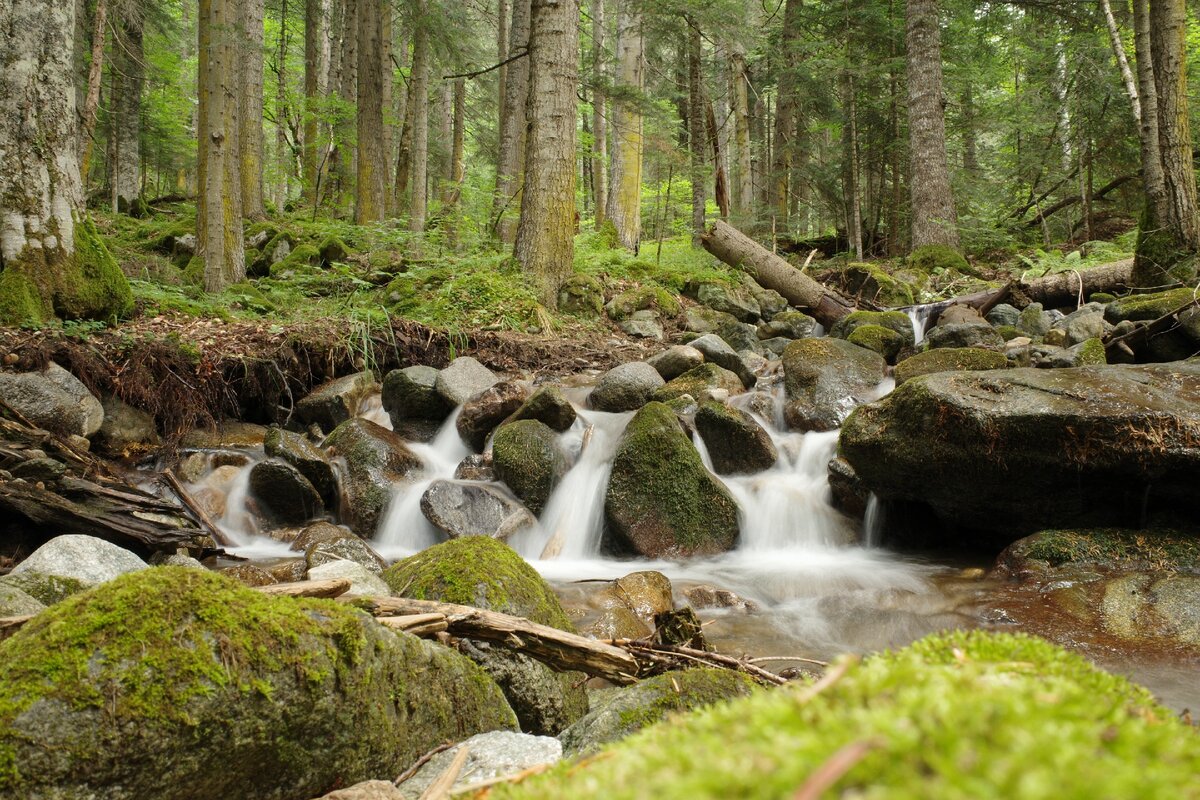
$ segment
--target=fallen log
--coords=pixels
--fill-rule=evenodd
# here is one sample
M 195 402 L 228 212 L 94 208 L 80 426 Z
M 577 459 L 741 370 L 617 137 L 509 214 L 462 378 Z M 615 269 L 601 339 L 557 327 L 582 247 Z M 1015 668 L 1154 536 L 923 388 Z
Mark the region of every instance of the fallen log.
M 448 630 L 448 620 L 443 614 L 430 613 L 398 616 L 394 617 L 378 617 L 377 621 L 394 630 L 401 630 L 419 637 L 428 637 Z
M 702 246 L 710 253 L 728 265 L 745 270 L 764 287 L 778 292 L 792 305 L 806 308 L 826 329 L 856 309 L 854 305 L 791 265 L 784 259 L 773 253 L 725 222 L 717 220 L 701 238 Z
M 624 685 L 635 682 L 639 672 L 639 663 L 631 654 L 619 648 L 517 617 L 467 606 L 395 597 L 359 597 L 346 599 L 380 617 L 437 614 L 443 615 L 447 623 L 446 633 L 459 637 L 493 642 L 510 649 L 520 651 L 561 671 L 578 671 Z

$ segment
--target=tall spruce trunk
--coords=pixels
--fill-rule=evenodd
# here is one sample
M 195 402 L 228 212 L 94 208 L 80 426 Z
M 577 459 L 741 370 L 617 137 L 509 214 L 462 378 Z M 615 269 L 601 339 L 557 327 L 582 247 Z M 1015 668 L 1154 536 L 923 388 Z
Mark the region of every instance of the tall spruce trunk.
M 357 60 L 357 167 L 354 217 L 356 224 L 362 225 L 383 220 L 386 208 L 385 194 L 389 164 L 384 138 L 383 71 L 383 0 L 359 0 L 357 34 L 358 39 Z
M 605 41 L 605 0 L 592 0 L 591 8 L 592 18 L 592 67 L 594 87 L 593 94 L 592 137 L 593 137 L 591 174 L 593 191 L 595 228 L 599 231 L 605 220 L 608 188 L 607 177 L 608 162 L 606 101 L 603 86 L 606 74 Z
M 274 193 L 274 200 L 278 212 L 283 213 L 287 202 L 292 157 L 287 140 L 287 128 L 288 122 L 286 93 L 288 77 L 288 73 L 286 68 L 289 42 L 286 21 L 288 13 L 288 0 L 281 0 L 280 7 L 279 25 L 277 90 L 275 101 L 276 135 L 275 147 L 277 172 Z
M 409 103 L 409 116 L 412 120 L 408 175 L 411 186 L 411 199 L 409 205 L 409 230 L 420 233 L 425 227 L 427 212 L 428 151 L 429 38 L 426 0 L 413 0 L 414 21 L 413 38 L 412 91 Z
M 611 157 L 611 175 L 605 215 L 614 226 L 619 244 L 634 252 L 638 249 L 641 233 L 641 184 L 643 161 L 643 117 L 637 103 L 613 99 L 612 106 L 613 150 Z M 642 18 L 633 5 L 633 0 L 620 0 L 617 34 L 617 71 L 615 84 L 623 92 L 639 94 L 643 91 L 645 43 Z
M 241 191 L 244 217 L 254 220 L 266 219 L 263 193 L 264 141 L 263 118 L 264 105 L 263 84 L 263 70 L 264 0 L 238 0 L 236 5 L 239 10 L 238 72 L 239 76 L 238 111 Z
M 198 131 L 199 147 L 204 154 L 198 179 L 197 222 L 198 255 L 203 263 L 203 283 L 206 291 L 217 292 L 245 278 L 245 267 L 241 194 L 239 132 L 237 89 L 239 43 L 236 36 L 237 0 L 200 0 L 198 17 L 201 64 L 199 79 L 200 127 Z
M 24 0 L 20 2 L 0 2 L 0 324 L 41 323 L 55 316 L 66 318 L 114 318 L 133 305 L 128 283 L 85 214 L 78 158 L 79 145 L 72 57 L 75 32 L 75 3 L 56 0 Z
M 957 218 L 946 156 L 941 53 L 937 0 L 907 0 L 907 60 L 909 141 L 911 172 L 910 186 L 913 248 L 935 244 L 959 248 Z
M 359 41 L 358 26 L 359 6 L 366 4 L 367 0 L 341 0 L 342 10 L 336 93 L 342 109 L 355 109 L 357 104 L 358 57 Z M 336 189 L 335 200 L 339 207 L 344 206 L 351 195 L 354 183 L 357 149 L 355 144 L 356 124 L 355 117 L 348 113 L 341 113 L 335 126 L 334 135 L 336 152 L 331 164 L 331 189 Z
M 303 139 L 301 155 L 301 168 L 305 199 L 311 204 L 315 204 L 318 178 L 319 160 L 318 150 L 320 83 L 322 68 L 321 59 L 324 36 L 325 17 L 321 0 L 305 0 L 304 57 L 304 102 Z
M 802 6 L 801 0 L 787 0 L 780 44 L 780 68 L 775 122 L 774 145 L 771 173 L 771 196 L 778 227 L 786 229 L 792 204 L 789 190 L 795 142 L 798 131 L 799 102 L 797 80 L 799 38 L 802 32 L 800 17 Z
M 578 80 L 579 0 L 533 0 L 531 10 L 530 55 L 530 85 L 527 115 L 529 120 L 525 161 L 525 183 L 514 250 L 514 254 L 521 267 L 538 282 L 541 302 L 548 307 L 557 308 L 557 288 L 573 270 L 573 244 L 576 221 L 575 195 L 576 95 Z
M 84 105 L 82 127 L 80 131 L 81 177 L 85 186 L 89 176 L 95 137 L 95 129 L 98 115 L 104 60 L 105 44 L 108 32 L 107 20 L 108 0 L 97 0 L 92 22 L 91 54 Z
M 141 100 L 144 83 L 143 24 L 140 15 L 134 14 L 121 26 L 120 43 L 115 59 L 117 76 L 114 91 L 114 127 L 115 157 L 113 167 L 114 193 L 117 211 L 139 217 L 145 215 L 145 206 L 142 199 L 140 142 L 141 132 Z
M 513 211 L 520 208 L 520 192 L 525 154 L 526 110 L 530 79 L 530 58 L 526 56 L 509 63 L 505 83 L 505 93 L 500 113 L 498 167 L 492 212 L 496 235 L 502 242 L 513 242 L 516 230 Z M 509 32 L 509 58 L 515 57 L 529 48 L 531 0 L 513 0 Z
M 730 93 L 732 100 L 732 114 L 734 118 L 733 156 L 735 190 L 733 194 L 735 218 L 741 220 L 749 219 L 753 212 L 753 174 L 750 129 L 749 89 L 744 48 L 738 43 L 731 48 L 730 61 Z
M 687 44 L 688 60 L 688 117 L 687 121 L 690 158 L 690 178 L 692 185 L 692 235 L 693 245 L 698 247 L 705 232 L 706 195 L 705 174 L 706 125 L 704 120 L 705 106 L 701 76 L 702 41 L 700 28 L 693 20 L 689 19 Z

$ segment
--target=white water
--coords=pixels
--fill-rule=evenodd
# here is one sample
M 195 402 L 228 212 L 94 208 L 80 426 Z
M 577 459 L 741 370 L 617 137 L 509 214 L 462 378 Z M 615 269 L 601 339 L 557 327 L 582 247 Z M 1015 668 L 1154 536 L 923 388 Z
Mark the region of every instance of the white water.
M 915 344 L 920 344 L 924 341 L 926 328 L 929 320 L 932 314 L 932 306 L 925 305 L 909 307 L 905 310 L 913 326 Z
M 863 541 L 867 547 L 878 547 L 881 543 L 884 520 L 884 515 L 881 502 L 876 494 L 872 491 L 869 495 L 865 510 L 863 522 Z

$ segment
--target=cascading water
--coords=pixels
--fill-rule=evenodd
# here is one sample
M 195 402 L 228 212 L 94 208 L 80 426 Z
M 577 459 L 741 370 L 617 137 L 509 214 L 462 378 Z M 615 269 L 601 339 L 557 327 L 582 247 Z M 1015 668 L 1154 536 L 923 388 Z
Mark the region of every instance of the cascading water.
M 921 344 L 925 338 L 925 333 L 929 320 L 932 315 L 934 306 L 927 305 L 908 307 L 905 311 L 913 326 L 915 344 Z

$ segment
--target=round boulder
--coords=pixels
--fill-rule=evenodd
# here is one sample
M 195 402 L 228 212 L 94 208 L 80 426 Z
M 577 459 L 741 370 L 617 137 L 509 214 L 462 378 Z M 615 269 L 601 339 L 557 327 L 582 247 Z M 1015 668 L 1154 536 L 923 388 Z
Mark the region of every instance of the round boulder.
M 568 468 L 566 457 L 558 443 L 556 433 L 543 423 L 535 420 L 522 420 L 501 427 L 493 438 L 493 469 L 496 479 L 505 483 L 530 511 L 537 515 L 543 511 L 555 487 Z
M 664 385 L 664 379 L 653 366 L 645 362 L 632 362 L 617 366 L 602 375 L 588 398 L 589 405 L 596 410 L 610 412 L 620 412 L 636 410 L 645 404 L 656 389 Z
M 778 452 L 767 431 L 746 412 L 720 403 L 708 402 L 701 406 L 695 416 L 695 425 L 705 444 L 717 474 L 740 474 L 758 472 L 768 469 L 774 465 L 778 458 Z
M 420 504 L 422 512 L 431 523 L 452 538 L 477 535 L 494 537 L 504 542 L 515 533 L 533 526 L 538 521 L 521 503 L 498 487 L 485 484 L 443 480 L 433 482 L 422 496 Z

